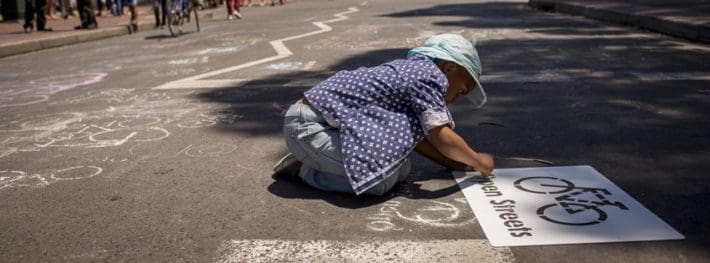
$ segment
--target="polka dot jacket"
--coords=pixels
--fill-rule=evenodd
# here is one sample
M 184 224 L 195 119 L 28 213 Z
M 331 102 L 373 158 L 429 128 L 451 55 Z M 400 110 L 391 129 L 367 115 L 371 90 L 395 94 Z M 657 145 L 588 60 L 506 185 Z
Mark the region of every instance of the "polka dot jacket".
M 345 171 L 356 194 L 360 194 L 383 180 L 394 171 L 398 169 L 417 143 L 422 140 L 430 129 L 447 124 L 454 128 L 454 122 L 444 100 L 448 82 L 441 70 L 426 56 L 415 56 L 408 59 L 397 60 L 370 68 L 361 68 L 351 71 L 341 71 L 306 92 L 305 96 L 314 108 L 321 112 L 330 125 L 339 129 L 342 143 L 342 152 Z

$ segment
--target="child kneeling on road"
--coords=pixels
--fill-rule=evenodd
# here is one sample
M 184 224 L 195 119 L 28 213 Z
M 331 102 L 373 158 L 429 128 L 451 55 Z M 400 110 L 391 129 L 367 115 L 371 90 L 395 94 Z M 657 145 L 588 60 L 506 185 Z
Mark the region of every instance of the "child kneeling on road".
M 396 183 L 404 181 L 409 173 L 411 165 L 408 157 L 412 150 L 448 168 L 458 170 L 476 170 L 487 176 L 492 172 L 494 164 L 492 155 L 475 152 L 454 130 L 454 122 L 447 106 L 463 95 L 478 108 L 486 102 L 486 96 L 479 81 L 481 66 L 475 44 L 458 35 L 452 34 L 441 34 L 428 39 L 423 46 L 410 50 L 406 59 L 397 60 L 374 67 L 339 72 L 306 92 L 304 97 L 290 107 L 286 113 L 283 132 L 290 153 L 283 157 L 274 168 L 275 176 L 297 177 L 317 189 L 358 194 L 382 195 L 392 189 Z

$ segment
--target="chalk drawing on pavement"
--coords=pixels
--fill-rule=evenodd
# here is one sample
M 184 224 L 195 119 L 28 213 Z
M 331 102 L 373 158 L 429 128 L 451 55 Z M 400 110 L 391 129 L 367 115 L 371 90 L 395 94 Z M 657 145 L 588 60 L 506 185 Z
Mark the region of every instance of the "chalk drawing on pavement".
M 265 67 L 268 69 L 282 71 L 287 71 L 294 70 L 300 68 L 303 63 L 299 62 L 282 62 L 278 63 L 272 63 Z
M 367 222 L 366 227 L 370 230 L 378 232 L 395 231 L 402 231 L 406 225 L 414 225 L 441 228 L 462 227 L 476 222 L 476 219 L 468 208 L 465 198 L 458 198 L 452 202 L 448 202 L 433 200 L 426 200 L 427 205 L 416 207 L 410 209 L 404 206 L 413 203 L 405 203 L 398 201 L 391 200 L 384 203 L 380 206 L 377 212 L 367 217 Z M 419 201 L 413 204 L 419 204 Z
M 0 89 L 0 108 L 5 107 L 10 107 L 25 106 L 47 101 L 49 100 L 51 96 L 57 93 L 75 88 L 75 87 L 93 84 L 101 81 L 108 75 L 105 73 L 84 73 L 80 74 L 74 74 L 68 75 L 47 77 L 35 80 L 20 82 L 14 82 L 3 84 L 4 88 Z
M 55 170 L 48 175 L 44 175 L 37 173 L 30 173 L 25 171 L 9 170 L 0 170 L 0 190 L 8 188 L 24 187 L 33 188 L 42 188 L 60 181 L 67 181 L 85 179 L 93 177 L 102 173 L 103 169 L 96 166 L 82 166 L 74 166 Z
M 48 147 L 87 148 L 97 148 L 118 146 L 131 142 L 142 143 L 163 140 L 169 136 L 170 132 L 161 126 L 161 118 L 136 115 L 124 115 L 115 117 L 107 116 L 89 116 L 85 113 L 70 112 L 64 113 L 35 116 L 23 121 L 15 121 L 0 128 L 0 158 L 19 152 L 27 152 L 40 151 Z
M 234 124 L 238 120 L 245 118 L 245 116 L 236 113 L 232 111 L 221 111 L 211 115 L 202 113 L 198 116 L 192 117 L 188 117 L 180 121 L 177 125 L 178 127 L 183 128 L 191 129 L 196 128 L 200 128 L 213 126 L 217 124 Z
M 102 168 L 95 166 L 74 166 L 67 168 L 61 169 L 49 175 L 49 177 L 54 180 L 73 180 L 90 178 L 100 174 L 103 170 Z
M 193 157 L 213 157 L 232 153 L 238 148 L 234 145 L 228 144 L 215 144 L 213 145 L 196 145 L 198 146 L 190 145 L 182 151 L 188 156 Z

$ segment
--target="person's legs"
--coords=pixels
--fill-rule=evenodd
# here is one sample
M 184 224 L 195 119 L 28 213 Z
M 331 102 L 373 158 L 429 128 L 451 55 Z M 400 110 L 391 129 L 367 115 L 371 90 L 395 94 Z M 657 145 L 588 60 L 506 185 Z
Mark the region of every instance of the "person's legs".
M 97 23 L 93 12 L 94 12 L 93 8 L 94 4 L 93 5 L 93 0 L 77 0 L 77 8 L 79 12 L 81 23 L 79 26 L 75 27 L 75 29 L 93 29 L 97 27 Z
M 168 10 L 168 0 L 160 0 L 161 8 L 161 28 L 166 25 L 167 16 L 169 11 Z
M 154 28 L 158 28 L 160 25 L 160 7 L 161 1 L 159 0 L 153 0 L 153 11 L 155 19 L 155 23 Z
M 404 182 L 408 176 L 411 170 L 411 162 L 409 158 L 407 158 L 397 171 L 396 169 L 388 178 L 364 192 L 363 194 L 374 195 L 379 196 L 383 195 L 391 190 L 395 186 L 399 183 Z
M 234 0 L 226 0 L 226 4 L 228 13 L 228 18 L 229 20 L 233 19 L 233 6 Z
M 122 14 L 122 5 L 123 0 L 114 0 L 114 15 L 117 16 L 121 16 Z
M 23 26 L 24 29 L 26 33 L 27 33 L 31 32 L 33 27 L 34 21 L 35 10 L 34 7 L 34 0 L 26 0 L 25 3 L 25 22 Z
M 108 0 L 111 1 L 110 7 L 111 13 L 113 16 L 117 16 L 119 15 L 118 4 L 121 0 Z
M 54 19 L 55 17 L 54 11 L 55 5 L 55 4 L 54 0 L 49 0 L 47 1 L 44 9 L 45 17 L 49 17 L 50 19 Z
M 129 6 L 130 18 L 131 23 L 137 23 L 137 14 L 136 12 L 137 0 L 127 0 L 127 5 Z
M 79 15 L 81 23 L 79 27 L 79 29 L 84 28 L 86 28 L 87 24 L 87 18 L 85 12 L 85 4 L 87 0 L 77 0 L 76 2 Z
M 308 184 L 320 190 L 350 193 L 354 192 L 344 169 L 339 131 L 327 124 L 321 114 L 316 112 L 309 106 L 294 103 L 289 109 L 286 115 L 284 129 L 284 135 L 287 146 L 292 154 L 303 163 L 300 169 L 299 176 Z M 409 161 L 405 161 L 401 168 L 394 172 L 384 181 L 368 190 L 363 194 L 376 195 L 383 195 L 394 187 L 397 182 L 403 181 L 409 173 Z
M 234 13 L 235 17 L 241 19 L 242 17 L 242 16 L 240 12 L 240 0 L 234 0 L 235 2 L 235 9 Z
M 136 8 L 137 4 L 137 0 L 128 0 L 127 3 L 129 7 L 130 17 L 130 26 L 132 30 L 132 32 L 137 32 L 138 28 L 137 19 L 137 13 Z
M 68 16 L 72 15 L 73 17 L 73 11 L 70 0 L 60 0 L 62 3 L 62 7 L 63 17 L 64 19 L 68 19 Z
M 36 19 L 36 25 L 37 31 L 44 31 L 45 29 L 46 22 L 45 9 L 47 7 L 46 0 L 35 0 L 34 13 L 35 11 Z

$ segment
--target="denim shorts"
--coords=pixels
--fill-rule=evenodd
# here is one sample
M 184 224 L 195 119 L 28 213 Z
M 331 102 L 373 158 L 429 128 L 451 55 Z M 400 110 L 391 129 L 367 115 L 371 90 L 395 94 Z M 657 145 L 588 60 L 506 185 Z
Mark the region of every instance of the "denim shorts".
M 342 153 L 342 146 L 339 130 L 329 125 L 322 114 L 308 105 L 296 103 L 289 108 L 285 116 L 283 132 L 288 149 L 295 157 L 303 163 L 299 176 L 308 184 L 316 188 L 327 191 L 354 193 L 352 187 L 344 169 Z M 411 165 L 408 158 L 402 166 L 385 180 L 369 189 L 363 194 L 382 195 L 391 189 L 399 182 L 404 181 L 409 173 Z

